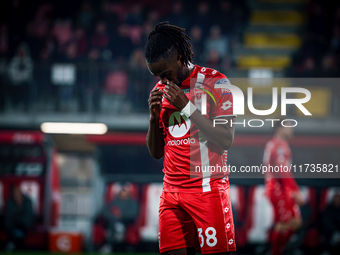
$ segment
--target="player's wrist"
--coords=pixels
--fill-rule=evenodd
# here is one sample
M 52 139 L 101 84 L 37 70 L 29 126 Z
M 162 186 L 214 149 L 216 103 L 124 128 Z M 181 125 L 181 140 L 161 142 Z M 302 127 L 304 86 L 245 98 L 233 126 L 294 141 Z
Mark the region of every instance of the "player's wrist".
M 182 114 L 183 112 L 186 116 L 190 117 L 195 111 L 197 109 L 195 105 L 190 101 L 186 104 L 186 105 L 181 111 Z
M 150 122 L 154 122 L 159 121 L 159 116 L 156 116 L 150 115 L 149 120 Z

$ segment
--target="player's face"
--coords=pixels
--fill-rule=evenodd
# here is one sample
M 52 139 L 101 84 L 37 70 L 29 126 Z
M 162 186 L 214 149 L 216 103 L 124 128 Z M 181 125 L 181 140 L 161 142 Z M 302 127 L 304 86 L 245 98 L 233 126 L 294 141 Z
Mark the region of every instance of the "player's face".
M 181 84 L 185 77 L 185 74 L 183 66 L 179 57 L 178 59 L 176 53 L 175 55 L 171 57 L 168 59 L 162 59 L 159 61 L 155 63 L 149 64 L 147 62 L 147 66 L 151 74 L 159 78 L 163 84 L 166 84 L 167 80 L 174 83 L 179 86 L 181 86 Z
M 294 128 L 292 127 L 283 127 L 282 129 L 284 133 L 284 136 L 287 138 L 285 139 L 289 139 L 293 137 L 294 135 Z M 288 124 L 291 125 L 292 125 L 292 123 Z
M 293 123 L 289 121 L 286 121 L 285 124 L 287 126 L 282 126 L 278 128 L 276 132 L 278 132 L 276 133 L 282 137 L 287 140 L 292 138 L 294 135 L 294 127 L 292 127 Z

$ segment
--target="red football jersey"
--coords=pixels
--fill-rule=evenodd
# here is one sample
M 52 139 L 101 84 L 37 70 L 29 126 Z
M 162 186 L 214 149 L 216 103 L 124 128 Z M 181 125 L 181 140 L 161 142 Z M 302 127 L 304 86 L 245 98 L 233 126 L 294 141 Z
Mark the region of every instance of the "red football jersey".
M 287 141 L 279 138 L 275 137 L 266 143 L 264 154 L 263 164 L 267 166 L 286 166 L 289 170 L 292 162 L 292 154 L 291 150 Z M 280 186 L 282 190 L 283 188 L 286 195 L 291 196 L 291 193 L 299 191 L 299 188 L 292 173 L 283 171 L 272 173 L 266 173 L 266 189 L 268 193 L 272 192 L 275 188 Z
M 227 183 L 226 170 L 227 151 L 222 150 L 221 148 L 207 140 L 186 116 L 173 106 L 163 97 L 160 118 L 160 126 L 163 130 L 163 135 L 165 144 L 164 153 L 164 181 L 163 190 L 169 192 L 189 192 L 189 193 L 209 191 L 218 188 L 219 185 Z M 202 67 L 195 65 L 191 75 L 183 81 L 180 88 L 184 91 L 189 100 L 199 109 L 201 110 L 203 94 L 206 94 L 207 103 L 206 106 L 207 111 L 205 116 L 210 119 L 233 115 L 233 100 L 231 92 L 228 89 L 214 88 L 215 84 L 228 84 L 229 82 L 225 75 L 213 69 Z M 206 171 L 210 166 L 224 166 L 223 171 Z M 158 82 L 155 87 L 163 90 L 165 85 Z

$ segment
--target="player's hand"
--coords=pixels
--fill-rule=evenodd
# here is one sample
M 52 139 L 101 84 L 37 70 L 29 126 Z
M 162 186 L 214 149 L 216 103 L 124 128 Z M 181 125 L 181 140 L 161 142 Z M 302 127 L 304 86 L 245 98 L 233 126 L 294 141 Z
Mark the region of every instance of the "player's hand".
M 301 193 L 299 192 L 295 193 L 293 193 L 292 196 L 295 202 L 300 206 L 302 206 L 305 202 L 303 197 Z
M 294 231 L 296 231 L 301 227 L 303 223 L 301 218 L 294 218 L 296 219 L 292 219 L 289 223 L 290 225 L 290 229 Z
M 290 224 L 285 222 L 286 223 L 278 222 L 280 223 L 276 223 L 274 227 L 276 231 L 283 233 L 288 231 L 291 227 Z
M 164 92 L 165 92 L 164 97 L 167 100 L 176 108 L 181 111 L 187 104 L 189 101 L 189 100 L 183 91 L 175 84 L 172 82 L 168 81 L 166 82 Z
M 158 88 L 157 88 L 152 91 L 151 90 L 150 96 L 148 100 L 149 107 L 150 113 L 150 117 L 153 118 L 159 118 L 162 105 L 162 99 L 163 91 Z

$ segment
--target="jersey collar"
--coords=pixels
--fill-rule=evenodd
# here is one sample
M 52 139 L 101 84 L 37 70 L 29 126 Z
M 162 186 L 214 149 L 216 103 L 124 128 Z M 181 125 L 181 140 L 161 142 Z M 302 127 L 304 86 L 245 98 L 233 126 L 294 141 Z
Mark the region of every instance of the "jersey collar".
M 190 75 L 183 81 L 180 88 L 183 89 L 190 89 L 190 80 L 191 78 L 195 78 L 197 75 L 198 69 L 199 71 L 199 67 L 198 65 L 194 65 L 194 64 L 190 62 L 188 66 L 190 68 L 194 68 Z

